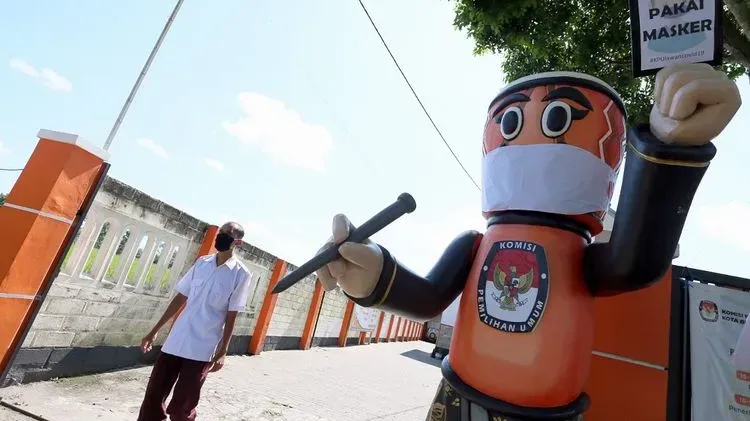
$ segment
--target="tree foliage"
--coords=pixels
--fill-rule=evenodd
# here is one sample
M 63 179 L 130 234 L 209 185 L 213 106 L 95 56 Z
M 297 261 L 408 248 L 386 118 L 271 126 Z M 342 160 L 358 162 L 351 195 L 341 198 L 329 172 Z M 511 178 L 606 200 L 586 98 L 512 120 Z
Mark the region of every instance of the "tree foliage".
M 4 204 L 4 202 L 7 196 L 5 195 L 7 194 L 1 193 L 0 194 L 0 205 Z
M 628 0 L 455 0 L 455 28 L 466 30 L 475 43 L 475 54 L 498 53 L 503 57 L 502 69 L 506 76 L 506 82 L 537 72 L 560 70 L 584 72 L 600 78 L 614 87 L 621 95 L 627 107 L 631 123 L 648 121 L 654 77 L 633 79 L 632 72 Z M 750 71 L 750 0 L 725 0 L 724 26 L 725 30 L 725 64 L 721 67 L 734 79 Z

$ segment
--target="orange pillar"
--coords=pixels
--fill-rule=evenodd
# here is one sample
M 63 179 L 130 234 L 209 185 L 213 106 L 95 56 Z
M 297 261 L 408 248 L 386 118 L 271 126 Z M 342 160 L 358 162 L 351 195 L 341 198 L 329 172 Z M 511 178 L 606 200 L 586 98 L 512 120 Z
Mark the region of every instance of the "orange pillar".
M 272 294 L 272 290 L 276 284 L 286 272 L 287 266 L 287 262 L 277 258 L 274 264 L 271 277 L 268 285 L 256 325 L 251 338 L 248 351 L 252 355 L 257 355 L 261 353 L 263 349 L 263 345 L 266 335 L 274 310 L 278 298 L 278 294 Z
M 390 342 L 391 340 L 391 335 L 393 331 L 394 323 L 395 319 L 395 315 L 391 314 L 389 322 L 388 329 L 386 337 L 385 342 Z
M 338 342 L 338 346 L 342 347 L 346 346 L 347 338 L 352 316 L 353 315 L 354 303 L 353 301 L 347 301 L 345 312 L 342 322 L 339 335 Z
M 394 336 L 394 341 L 400 341 L 400 335 L 402 319 L 403 318 L 399 317 L 396 326 L 396 328 Z
M 217 251 L 214 244 L 219 228 L 219 226 L 211 225 L 207 227 L 205 235 L 201 245 L 198 250 L 196 256 L 196 261 L 198 257 L 199 257 L 214 253 Z
M 76 135 L 45 130 L 40 130 L 38 134 L 39 141 L 15 184 L 0 209 L 0 310 L 0 381 L 4 377 L 59 270 L 60 263 L 89 208 L 108 169 L 108 152 L 88 144 Z
M 321 282 L 316 279 L 315 288 L 313 292 L 312 299 L 308 311 L 305 323 L 299 345 L 299 349 L 306 350 L 310 348 L 314 333 L 316 323 L 324 296 L 324 290 Z
M 196 254 L 196 260 L 200 257 L 217 252 L 214 246 L 215 239 L 219 229 L 219 226 L 211 225 L 207 227 L 205 235 L 203 240 Z M 185 305 L 183 304 L 175 315 L 172 319 L 169 328 L 170 332 L 174 323 L 177 319 L 183 310 Z
M 411 337 L 411 333 L 412 323 L 410 320 L 407 320 L 404 333 L 404 341 L 410 341 Z
M 414 341 L 415 340 L 416 332 L 415 334 L 416 328 L 416 323 L 413 321 L 411 321 L 410 324 L 409 339 L 410 341 Z
M 359 345 L 362 345 L 366 343 L 367 332 L 366 331 L 362 331 L 359 335 L 359 342 L 358 340 Z
M 373 341 L 373 343 L 378 343 L 380 339 L 380 336 L 383 323 L 385 315 L 385 313 L 381 311 L 376 329 Z

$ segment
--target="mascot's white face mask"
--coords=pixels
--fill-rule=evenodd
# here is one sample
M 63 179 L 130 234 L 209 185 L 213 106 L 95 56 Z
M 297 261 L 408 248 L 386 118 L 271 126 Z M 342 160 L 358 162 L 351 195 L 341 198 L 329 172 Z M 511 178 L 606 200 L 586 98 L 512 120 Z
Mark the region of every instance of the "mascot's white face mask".
M 532 145 L 510 145 L 494 149 L 482 159 L 482 204 L 484 212 L 508 210 L 527 210 L 569 215 L 577 215 L 607 210 L 610 202 L 609 191 L 610 184 L 615 182 L 617 174 L 609 165 L 589 152 L 578 147 L 565 144 L 536 144 Z

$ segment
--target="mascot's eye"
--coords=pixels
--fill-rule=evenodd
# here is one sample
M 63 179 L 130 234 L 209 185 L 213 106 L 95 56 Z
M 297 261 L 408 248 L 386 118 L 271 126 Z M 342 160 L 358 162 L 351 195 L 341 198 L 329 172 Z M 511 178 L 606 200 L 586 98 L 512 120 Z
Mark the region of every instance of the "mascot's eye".
M 541 124 L 544 135 L 551 138 L 555 138 L 561 136 L 568 131 L 571 125 L 572 121 L 583 119 L 589 112 L 589 110 L 580 110 L 572 107 L 566 103 L 558 100 L 549 103 L 543 112 Z
M 500 125 L 500 130 L 501 134 L 505 140 L 511 141 L 517 137 L 521 130 L 523 125 L 523 111 L 518 107 L 514 106 L 508 108 L 502 115 L 499 120 L 495 119 Z
M 561 136 L 569 129 L 573 119 L 573 111 L 567 103 L 560 101 L 551 101 L 543 111 L 541 124 L 544 135 L 550 138 L 555 138 Z

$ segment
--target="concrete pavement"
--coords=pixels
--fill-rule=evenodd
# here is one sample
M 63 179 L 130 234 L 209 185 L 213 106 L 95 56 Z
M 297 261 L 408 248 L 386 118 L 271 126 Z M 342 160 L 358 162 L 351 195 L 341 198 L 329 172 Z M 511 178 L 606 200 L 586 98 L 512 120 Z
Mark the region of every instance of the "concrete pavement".
M 29 417 L 28 417 L 13 411 L 4 407 L 0 406 L 0 421 L 29 421 L 34 419 Z
M 255 356 L 229 357 L 223 370 L 210 375 L 204 387 L 201 402 L 198 408 L 198 419 L 224 421 L 257 421 L 262 420 L 285 421 L 411 421 L 424 420 L 440 378 L 439 362 L 428 357 L 434 345 L 424 342 L 408 342 L 356 346 L 344 348 L 316 348 L 306 351 L 274 351 Z M 0 395 L 4 400 L 51 421 L 87 421 L 92 420 L 135 421 L 151 368 L 144 367 L 125 371 L 17 386 L 0 389 Z M 0 421 L 26 421 L 24 417 L 19 417 L 0 407 Z

